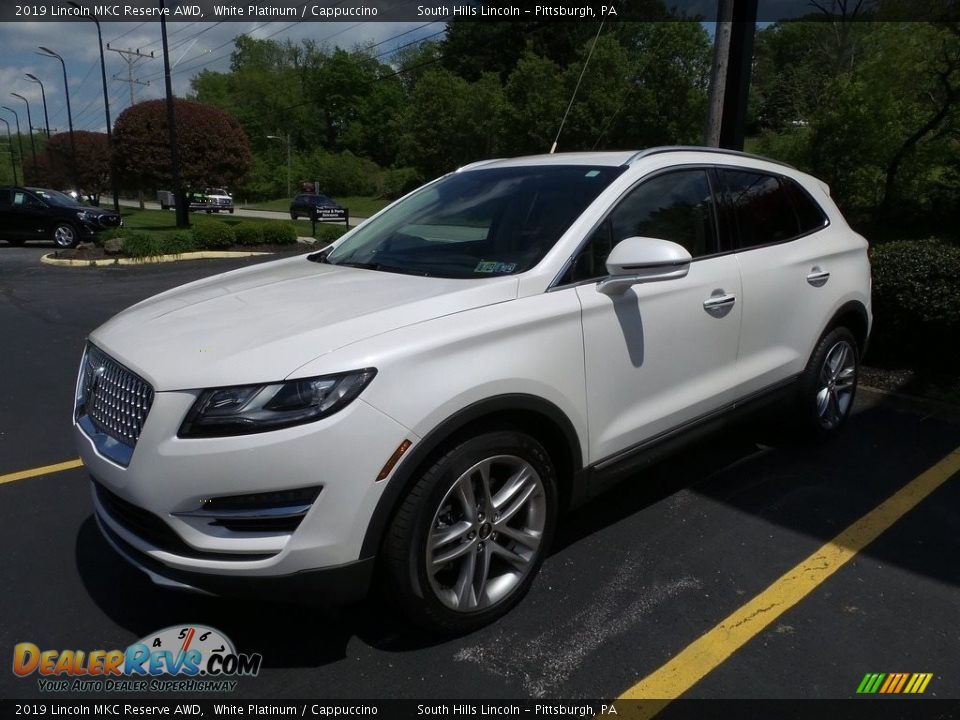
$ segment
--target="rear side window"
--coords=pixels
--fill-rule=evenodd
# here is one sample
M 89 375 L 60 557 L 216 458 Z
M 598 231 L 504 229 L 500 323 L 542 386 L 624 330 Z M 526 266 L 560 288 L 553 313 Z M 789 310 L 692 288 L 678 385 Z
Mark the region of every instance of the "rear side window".
M 828 218 L 822 209 L 810 195 L 797 183 L 792 179 L 783 177 L 781 182 L 790 199 L 798 220 L 800 235 L 815 231 L 824 227 L 828 224 Z
M 733 231 L 736 249 L 744 249 L 787 241 L 824 227 L 828 221 L 824 212 L 803 188 L 793 180 L 764 173 L 743 170 L 721 169 L 720 173 L 725 190 L 728 205 L 732 212 Z
M 800 234 L 798 221 L 789 197 L 778 177 L 762 173 L 734 170 L 721 170 L 728 203 L 733 212 L 735 224 L 735 244 L 738 249 L 750 248 L 788 240 Z

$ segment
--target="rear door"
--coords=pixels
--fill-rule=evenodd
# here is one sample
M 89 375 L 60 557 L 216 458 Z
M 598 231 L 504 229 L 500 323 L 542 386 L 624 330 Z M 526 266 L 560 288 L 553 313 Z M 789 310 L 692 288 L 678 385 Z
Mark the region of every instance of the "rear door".
M 826 214 L 798 182 L 784 175 L 739 168 L 719 168 L 718 175 L 724 190 L 729 222 L 728 227 L 743 281 L 742 324 L 739 365 L 742 378 L 739 394 L 743 396 L 774 386 L 795 376 L 803 370 L 818 334 L 838 299 L 838 283 L 833 277 L 843 263 L 843 228 L 831 228 Z
M 17 238 L 22 240 L 41 239 L 48 239 L 51 235 L 51 228 L 54 221 L 51 211 L 47 204 L 31 192 L 22 189 L 14 188 L 11 192 L 11 200 L 9 220 L 11 230 Z

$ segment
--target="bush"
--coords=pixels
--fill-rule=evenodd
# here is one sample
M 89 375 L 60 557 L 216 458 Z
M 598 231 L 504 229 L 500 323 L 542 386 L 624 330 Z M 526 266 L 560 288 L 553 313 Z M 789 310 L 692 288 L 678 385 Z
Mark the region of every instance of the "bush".
M 229 247 L 235 243 L 234 229 L 225 222 L 213 220 L 204 220 L 196 223 L 193 228 L 193 237 L 196 247 L 200 249 L 221 249 Z
M 136 231 L 130 231 L 125 234 L 123 246 L 124 251 L 128 256 L 136 258 L 151 257 L 157 256 L 165 254 L 165 249 L 161 237 L 154 234 Z
M 263 225 L 259 223 L 245 222 L 237 225 L 234 229 L 236 242 L 240 245 L 258 245 L 264 243 L 264 234 Z
M 196 246 L 190 232 L 182 231 L 170 234 L 160 234 L 141 231 L 127 231 L 124 235 L 117 235 L 124 238 L 124 252 L 131 257 L 150 257 L 181 254 L 195 250 Z
M 289 244 L 296 243 L 298 235 L 295 227 L 292 223 L 286 222 L 272 222 L 262 224 L 262 236 L 264 244 Z
M 874 327 L 870 360 L 884 364 L 907 364 L 929 367 L 953 363 L 953 337 L 960 332 L 960 248 L 935 239 L 917 241 L 897 241 L 877 246 L 872 253 Z
M 188 231 L 180 231 L 160 237 L 165 250 L 164 254 L 181 254 L 194 251 L 198 248 L 192 233 Z
M 328 244 L 334 241 L 346 233 L 349 229 L 346 225 L 340 224 L 333 225 L 327 224 L 322 225 L 318 223 L 316 227 L 316 231 L 315 238 L 322 243 Z

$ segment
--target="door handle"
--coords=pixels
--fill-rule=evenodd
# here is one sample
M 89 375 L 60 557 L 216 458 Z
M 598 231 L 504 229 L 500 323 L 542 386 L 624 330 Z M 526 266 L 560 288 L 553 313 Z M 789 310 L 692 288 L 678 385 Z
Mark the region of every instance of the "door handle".
M 712 316 L 717 317 L 722 317 L 726 315 L 734 305 L 736 300 L 735 296 L 731 294 L 712 296 L 703 302 L 703 306 L 705 311 Z
M 807 282 L 814 287 L 823 287 L 829 279 L 830 273 L 822 270 L 819 266 L 814 266 L 811 271 L 806 277 Z

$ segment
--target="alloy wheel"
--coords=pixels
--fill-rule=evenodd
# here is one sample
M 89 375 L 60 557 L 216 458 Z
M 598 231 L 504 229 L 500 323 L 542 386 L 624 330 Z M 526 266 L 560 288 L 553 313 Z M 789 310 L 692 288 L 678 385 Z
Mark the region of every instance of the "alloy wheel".
M 834 344 L 826 354 L 820 370 L 818 388 L 816 396 L 816 411 L 819 422 L 825 429 L 832 429 L 840 424 L 848 412 L 853 399 L 857 377 L 857 368 L 856 351 L 847 340 L 840 340 Z
M 457 478 L 448 489 L 432 519 L 426 545 L 426 566 L 429 583 L 436 596 L 446 607 L 459 612 L 482 610 L 509 596 L 522 582 L 535 566 L 540 550 L 547 517 L 547 502 L 542 479 L 530 463 L 514 455 L 498 455 L 478 462 Z

